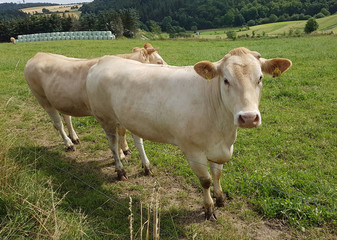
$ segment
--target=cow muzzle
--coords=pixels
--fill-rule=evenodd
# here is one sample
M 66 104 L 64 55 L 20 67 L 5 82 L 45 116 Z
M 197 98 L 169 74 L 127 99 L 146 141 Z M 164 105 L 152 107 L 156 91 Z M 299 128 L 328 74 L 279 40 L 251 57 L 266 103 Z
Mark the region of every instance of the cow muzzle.
M 241 111 L 237 113 L 234 118 L 234 124 L 242 128 L 253 128 L 258 126 L 261 125 L 261 116 L 259 111 L 253 111 L 245 112 Z

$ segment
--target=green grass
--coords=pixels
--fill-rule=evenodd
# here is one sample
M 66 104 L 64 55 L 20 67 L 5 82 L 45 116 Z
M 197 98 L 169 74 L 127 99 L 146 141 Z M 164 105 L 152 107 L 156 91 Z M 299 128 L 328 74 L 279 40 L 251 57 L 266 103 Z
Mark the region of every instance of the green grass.
M 306 23 L 306 20 L 279 22 L 253 26 L 249 27 L 246 31 L 244 28 L 232 28 L 209 30 L 202 30 L 199 38 L 204 39 L 223 39 L 227 38 L 226 33 L 227 31 L 232 30 L 237 32 L 237 36 L 245 36 L 247 35 L 251 37 L 254 31 L 255 37 L 260 36 L 260 37 L 265 36 L 273 37 L 280 36 L 289 35 L 290 31 L 293 34 L 297 33 L 298 34 L 304 34 L 304 28 Z M 318 19 L 317 20 L 319 27 L 317 31 L 319 33 L 328 33 L 333 32 L 335 35 L 337 32 L 337 14 Z
M 223 190 L 230 198 L 226 207 L 218 210 L 219 223 L 195 222 L 189 220 L 194 213 L 189 206 L 170 206 L 171 199 L 162 198 L 162 204 L 167 207 L 161 214 L 162 239 L 192 238 L 195 233 L 198 239 L 223 239 L 224 235 L 231 239 L 250 239 L 225 214 L 229 212 L 248 225 L 260 221 L 281 221 L 290 229 L 287 233 L 298 239 L 332 239 L 336 236 L 337 218 L 337 169 L 336 162 L 337 150 L 336 79 L 337 39 L 333 36 L 253 40 L 249 41 L 150 41 L 154 47 L 160 47 L 159 53 L 170 65 L 192 65 L 201 60 L 217 61 L 233 48 L 243 46 L 261 53 L 264 58 L 282 57 L 292 59 L 293 67 L 276 80 L 266 75 L 263 81 L 264 87 L 260 107 L 262 118 L 262 126 L 256 129 L 239 129 L 232 159 L 225 165 L 222 180 Z M 116 182 L 107 142 L 101 128 L 93 118 L 74 118 L 74 125 L 81 140 L 77 153 L 65 153 L 60 137 L 52 128 L 52 124 L 31 93 L 23 76 L 24 64 L 38 51 L 52 52 L 73 57 L 90 58 L 104 55 L 130 52 L 134 46 L 141 46 L 146 42 L 139 40 L 120 40 L 116 41 L 66 41 L 19 43 L 14 45 L 8 43 L 0 44 L 0 239 L 30 239 L 59 237 L 63 239 L 129 239 L 128 198 L 125 192 L 134 193 L 135 231 L 140 227 L 140 202 L 146 201 L 152 193 L 151 187 L 146 185 Z M 194 186 L 201 190 L 198 181 L 177 147 L 154 143 L 145 141 L 146 151 L 155 170 L 154 176 L 143 181 L 156 181 L 162 173 L 169 174 L 180 181 L 178 187 Z M 139 156 L 135 150 L 131 159 L 125 166 L 128 172 L 133 168 L 141 169 Z M 189 191 L 177 194 L 178 199 L 189 199 Z M 197 199 L 188 204 L 201 206 L 202 198 L 200 193 Z M 144 179 L 136 174 L 132 179 Z M 128 136 L 131 149 L 135 148 Z M 108 174 L 101 169 L 113 172 Z

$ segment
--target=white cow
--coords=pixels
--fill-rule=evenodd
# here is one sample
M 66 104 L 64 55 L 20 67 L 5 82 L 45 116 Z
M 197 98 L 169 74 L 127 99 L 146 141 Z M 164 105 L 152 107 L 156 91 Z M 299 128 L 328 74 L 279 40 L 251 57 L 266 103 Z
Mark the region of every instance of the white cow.
M 186 157 L 191 167 L 198 177 L 203 188 L 204 205 L 207 219 L 216 219 L 214 212 L 214 204 L 210 193 L 211 177 L 208 171 L 209 163 L 214 185 L 214 193 L 217 205 L 221 206 L 225 203 L 220 183 L 220 177 L 223 166 L 231 157 L 238 127 L 249 128 L 261 125 L 261 117 L 258 107 L 261 94 L 263 72 L 277 76 L 288 69 L 291 65 L 291 60 L 278 58 L 268 60 L 260 57 L 259 53 L 251 51 L 245 48 L 239 48 L 231 51 L 221 60 L 217 62 L 202 61 L 193 66 L 183 67 L 178 67 L 158 65 L 146 65 L 109 56 L 103 58 L 89 70 L 87 81 L 87 92 L 92 113 L 105 130 L 113 156 L 116 161 L 116 170 L 120 178 L 127 179 L 125 171 L 118 155 L 118 136 L 115 129 L 123 127 L 131 131 L 137 141 L 136 145 L 139 151 L 143 152 L 142 146 L 139 142 L 139 137 L 153 141 L 173 144 L 179 146 Z M 141 155 L 145 169 L 150 169 L 150 164 L 146 156 Z
M 16 44 L 16 39 L 13 37 L 11 37 L 10 40 L 13 44 Z
M 86 80 L 88 71 L 90 67 L 97 63 L 100 58 L 88 59 L 83 59 L 71 58 L 55 54 L 39 52 L 31 59 L 26 63 L 24 74 L 28 84 L 32 92 L 53 121 L 54 127 L 60 132 L 67 150 L 75 150 L 74 144 L 79 144 L 79 139 L 73 128 L 71 120 L 71 116 L 79 117 L 92 115 L 86 92 Z M 135 50 L 130 54 L 120 54 L 115 56 L 130 59 L 144 63 L 153 63 L 157 64 L 159 62 L 166 63 L 150 44 L 145 44 L 145 48 L 139 48 Z M 131 153 L 125 139 L 125 129 L 120 128 L 120 145 L 125 154 Z M 69 138 L 66 134 L 60 117 L 58 112 L 62 113 L 69 132 Z

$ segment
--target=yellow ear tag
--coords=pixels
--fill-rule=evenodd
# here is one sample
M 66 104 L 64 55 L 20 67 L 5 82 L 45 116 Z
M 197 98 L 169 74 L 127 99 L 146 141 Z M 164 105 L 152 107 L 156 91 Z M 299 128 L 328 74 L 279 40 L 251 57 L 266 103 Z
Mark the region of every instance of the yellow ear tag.
M 274 78 L 275 77 L 280 77 L 281 76 L 281 72 L 279 68 L 277 67 L 276 67 L 272 74 Z
M 212 80 L 211 75 L 211 73 L 206 69 L 205 70 L 206 79 L 209 81 L 211 81 Z

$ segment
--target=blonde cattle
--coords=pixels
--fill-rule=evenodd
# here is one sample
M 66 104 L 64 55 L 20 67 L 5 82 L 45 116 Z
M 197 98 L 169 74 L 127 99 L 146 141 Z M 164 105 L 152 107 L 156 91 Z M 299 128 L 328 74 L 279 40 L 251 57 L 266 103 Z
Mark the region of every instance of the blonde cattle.
M 16 39 L 13 37 L 11 37 L 10 40 L 13 44 L 16 44 Z
M 263 73 L 275 75 L 279 75 L 291 66 L 291 60 L 281 58 L 269 59 L 261 58 L 260 54 L 244 48 L 239 48 L 231 51 L 222 59 L 217 62 L 202 61 L 193 66 L 183 67 L 148 65 L 144 65 L 110 56 L 104 57 L 94 66 L 89 71 L 87 82 L 87 90 L 90 106 L 93 114 L 105 130 L 113 156 L 116 161 L 116 170 L 120 178 L 127 178 L 125 171 L 118 155 L 118 136 L 115 128 L 123 127 L 130 130 L 137 142 L 136 146 L 141 153 L 144 168 L 150 169 L 150 164 L 143 151 L 143 147 L 139 139 L 140 137 L 153 141 L 173 144 L 179 146 L 186 157 L 192 169 L 198 177 L 203 188 L 203 197 L 207 219 L 216 219 L 214 211 L 214 204 L 210 194 L 211 176 L 213 177 L 214 191 L 217 205 L 222 206 L 224 201 L 220 180 L 223 164 L 231 158 L 238 127 L 247 128 L 258 127 L 261 123 L 261 115 L 258 107 L 261 94 Z M 208 171 L 208 163 L 210 167 L 211 175 Z
M 25 67 L 24 74 L 28 84 L 32 92 L 35 96 L 39 103 L 45 110 L 53 121 L 54 127 L 58 130 L 61 135 L 67 150 L 75 150 L 74 144 L 79 144 L 79 139 L 72 125 L 71 116 L 79 117 L 92 115 L 87 96 L 86 89 L 86 80 L 89 68 L 97 63 L 100 58 L 88 59 L 83 59 L 71 58 L 55 54 L 39 52 L 31 59 L 27 63 Z M 120 54 L 118 59 L 125 58 L 131 59 L 143 63 L 156 63 L 159 61 L 163 61 L 161 57 L 149 59 L 153 52 L 144 48 L 140 48 L 130 54 Z M 125 140 L 125 129 L 120 129 L 120 145 L 125 154 L 131 153 Z M 69 138 L 66 134 L 60 117 L 59 112 L 63 115 L 67 127 L 69 132 Z

